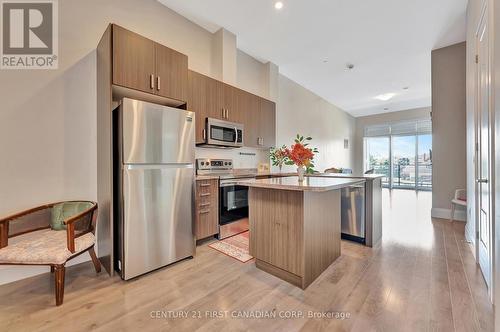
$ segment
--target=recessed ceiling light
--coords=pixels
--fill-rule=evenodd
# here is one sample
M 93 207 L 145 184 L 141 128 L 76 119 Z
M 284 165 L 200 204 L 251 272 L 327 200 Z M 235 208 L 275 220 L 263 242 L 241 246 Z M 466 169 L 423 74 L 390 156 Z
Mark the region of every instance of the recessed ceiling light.
M 277 1 L 274 6 L 275 8 L 275 9 L 279 10 L 283 8 L 284 4 L 283 6 L 283 2 L 279 1 Z
M 385 93 L 387 94 L 382 94 L 375 97 L 373 98 L 383 101 L 387 101 L 393 98 L 396 94 L 394 93 Z

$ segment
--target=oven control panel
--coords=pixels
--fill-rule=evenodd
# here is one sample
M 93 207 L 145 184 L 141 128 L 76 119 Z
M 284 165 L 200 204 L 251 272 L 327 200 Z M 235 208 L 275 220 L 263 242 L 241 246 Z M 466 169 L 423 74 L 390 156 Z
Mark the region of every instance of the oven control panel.
M 197 159 L 196 162 L 196 166 L 198 170 L 206 170 L 210 171 L 217 170 L 232 170 L 233 168 L 233 161 L 230 159 Z

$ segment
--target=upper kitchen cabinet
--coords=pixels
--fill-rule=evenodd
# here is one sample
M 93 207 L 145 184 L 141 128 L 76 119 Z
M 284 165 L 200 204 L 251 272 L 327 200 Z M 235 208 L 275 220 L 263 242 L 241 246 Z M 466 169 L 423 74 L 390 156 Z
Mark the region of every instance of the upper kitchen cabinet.
M 241 120 L 244 125 L 244 146 L 251 147 L 259 147 L 258 143 L 259 133 L 259 128 L 261 124 L 259 122 L 259 97 L 239 89 L 237 99 L 237 113 Z
M 259 147 L 268 148 L 275 147 L 276 143 L 276 104 L 273 102 L 263 98 L 258 98 L 260 99 L 259 116 L 259 134 L 260 134 L 258 142 Z
M 241 117 L 241 121 L 244 125 L 244 145 L 248 147 L 259 148 L 270 148 L 275 146 L 276 141 L 275 137 L 276 111 L 275 103 L 247 92 L 240 90 L 237 100 L 238 115 Z
M 130 31 L 119 26 L 113 24 L 113 84 L 120 86 L 137 90 L 180 101 L 187 101 L 188 79 L 188 61 L 187 56 Z
M 210 118 L 243 124 L 244 126 L 244 146 L 256 148 L 265 149 L 275 146 L 276 107 L 275 103 L 245 91 L 193 71 L 189 71 L 188 78 L 188 110 L 195 112 L 196 116 L 196 144 L 204 143 L 204 135 L 206 118 Z
M 193 71 L 188 71 L 188 110 L 195 112 L 196 122 L 196 143 L 203 143 L 204 140 L 203 135 L 205 128 L 205 121 L 207 117 L 219 119 L 223 119 L 222 114 L 222 103 L 223 83 L 206 76 Z
M 183 101 L 187 101 L 188 79 L 188 60 L 187 56 L 183 54 L 162 45 L 156 43 L 155 46 L 156 70 L 156 89 L 158 95 Z
M 223 93 L 222 116 L 222 120 L 240 123 L 243 123 L 243 116 L 241 115 L 241 111 L 238 107 L 238 100 L 244 92 L 244 91 L 238 89 L 232 86 L 227 84 L 223 84 Z
M 113 84 L 114 84 L 154 94 L 155 56 L 155 43 L 148 39 L 125 29 L 117 25 L 113 25 Z

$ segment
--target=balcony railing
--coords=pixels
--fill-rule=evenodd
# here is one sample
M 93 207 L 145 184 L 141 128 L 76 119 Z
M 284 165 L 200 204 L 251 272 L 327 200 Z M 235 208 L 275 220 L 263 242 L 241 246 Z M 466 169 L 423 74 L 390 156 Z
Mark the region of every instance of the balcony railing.
M 416 179 L 415 165 L 394 165 L 393 174 L 393 182 L 392 184 L 393 188 L 415 188 L 415 186 L 420 189 L 432 189 L 432 164 L 428 164 L 422 165 L 421 163 L 418 167 L 418 179 Z M 383 186 L 388 187 L 390 186 L 390 169 L 388 165 L 378 165 L 371 167 L 374 169 L 374 173 L 379 174 L 383 174 L 382 182 Z

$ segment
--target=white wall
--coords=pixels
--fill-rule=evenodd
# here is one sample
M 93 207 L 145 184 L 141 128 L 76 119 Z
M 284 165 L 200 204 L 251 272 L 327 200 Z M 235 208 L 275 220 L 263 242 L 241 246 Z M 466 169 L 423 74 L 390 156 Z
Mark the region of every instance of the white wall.
M 31 71 L 0 71 L 0 78 L 2 109 L 0 113 L 0 151 L 2 158 L 0 165 L 0 216 L 51 201 L 74 199 L 96 199 L 96 63 L 95 48 L 108 23 L 116 23 L 188 55 L 189 59 L 189 68 L 207 75 L 220 74 L 221 68 L 214 68 L 222 64 L 212 58 L 221 54 L 213 34 L 205 30 L 153 0 L 59 0 L 59 69 L 52 71 L 45 70 Z M 331 164 L 350 167 L 352 158 L 350 150 L 343 150 L 343 138 L 352 138 L 355 119 L 285 77 L 279 77 L 278 128 L 278 142 L 290 144 L 297 131 L 315 137 L 314 143 L 320 147 L 320 164 L 323 169 Z M 237 85 L 252 92 L 266 96 L 271 88 L 269 82 L 277 79 L 269 76 L 269 72 L 278 73 L 265 65 L 241 52 L 225 50 L 224 57 L 234 57 L 227 60 L 226 77 L 235 77 Z M 244 167 L 256 167 L 261 159 L 267 159 L 266 152 L 257 151 L 255 158 L 241 157 L 235 152 L 223 152 L 197 149 L 197 155 L 203 157 L 210 153 L 214 156 L 240 158 L 235 164 Z M 48 270 L 44 268 L 27 267 L 0 267 L 0 284 Z M 233 75 L 233 68 L 240 72 Z
M 450 204 L 456 189 L 466 189 L 466 139 L 464 133 L 466 133 L 466 43 L 464 42 L 432 51 L 432 118 L 433 140 L 433 182 L 432 217 L 448 218 L 450 209 Z
M 467 169 L 466 174 L 467 198 L 467 213 L 466 236 L 469 241 L 475 244 L 475 232 L 476 228 L 475 207 L 475 165 L 474 167 L 476 157 L 475 150 L 475 107 L 476 65 L 475 61 L 476 49 L 476 40 L 475 36 L 481 13 L 481 5 L 482 1 L 476 0 L 469 0 L 467 10 L 467 34 L 466 57 L 466 149 Z
M 279 79 L 277 111 L 277 146 L 285 145 L 290 146 L 297 134 L 312 137 L 311 146 L 319 148 L 319 153 L 315 159 L 317 170 L 321 171 L 334 166 L 338 167 L 349 168 L 353 166 L 354 155 L 353 142 L 355 134 L 355 118 L 311 92 L 285 76 L 280 75 Z M 344 150 L 344 139 L 349 139 L 349 148 Z M 283 170 L 295 171 L 297 167 L 287 166 Z
M 244 90 L 265 98 L 269 98 L 269 90 L 267 84 L 261 84 L 267 80 L 266 73 L 266 69 L 265 65 L 242 51 L 238 50 L 237 55 L 237 85 Z

